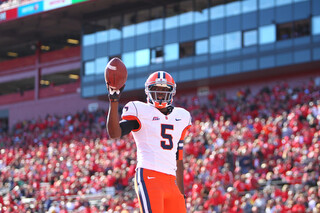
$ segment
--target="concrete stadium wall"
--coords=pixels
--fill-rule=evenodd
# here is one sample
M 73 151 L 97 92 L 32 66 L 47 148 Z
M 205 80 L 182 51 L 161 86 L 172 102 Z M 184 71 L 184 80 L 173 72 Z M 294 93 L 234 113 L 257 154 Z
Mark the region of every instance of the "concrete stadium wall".
M 104 109 L 108 109 L 107 95 L 105 98 L 106 101 L 101 101 L 94 99 L 82 99 L 79 93 L 73 93 L 71 94 L 63 95 L 50 98 L 46 98 L 35 101 L 28 101 L 7 105 L 0 106 L 0 112 L 3 110 L 9 110 L 9 127 L 20 121 L 32 119 L 43 118 L 48 114 L 59 115 L 64 115 L 84 110 L 88 110 L 89 105 L 100 108 Z M 216 93 L 220 91 L 224 92 L 228 98 L 234 97 L 239 89 L 244 89 L 249 86 L 253 94 L 257 92 L 263 87 L 268 86 L 272 87 L 276 84 L 278 84 L 281 82 L 287 82 L 291 86 L 299 86 L 307 84 L 311 79 L 315 80 L 316 84 L 320 85 L 320 74 L 312 74 L 310 75 L 300 76 L 291 78 L 287 78 L 263 81 L 246 83 L 241 83 L 236 85 L 218 88 L 214 89 L 210 89 L 210 91 Z M 195 87 L 193 91 L 187 92 L 191 97 L 195 95 L 196 89 Z M 178 91 L 178 96 L 182 95 L 185 92 L 181 91 Z M 200 95 L 200 103 L 201 101 L 202 97 Z M 132 100 L 129 98 L 131 100 L 125 100 L 125 102 Z M 145 102 L 145 99 L 141 100 Z M 205 96 L 203 98 L 206 99 Z
M 29 101 L 12 104 L 8 105 L 0 106 L 0 110 L 9 110 L 9 127 L 20 121 L 32 119 L 44 118 L 47 114 L 60 115 L 66 115 L 71 113 L 73 114 L 77 112 L 81 111 L 85 109 L 88 110 L 89 104 L 97 106 L 99 108 L 108 109 L 108 101 L 102 101 L 91 99 L 82 99 L 79 93 L 72 93 L 74 94 L 69 94 L 61 96 L 50 98 L 41 99 L 36 101 Z
M 241 88 L 244 89 L 247 87 L 250 87 L 252 93 L 255 94 L 260 91 L 263 87 L 270 86 L 268 87 L 273 87 L 280 84 L 285 82 L 286 83 L 291 87 L 300 87 L 308 84 L 309 81 L 313 80 L 318 85 L 320 85 L 320 74 L 311 74 L 313 75 L 298 76 L 300 77 L 285 78 L 272 80 L 264 81 L 248 84 L 249 85 L 243 84 L 231 87 L 230 87 L 224 91 L 226 91 L 226 96 L 230 98 L 234 96 Z

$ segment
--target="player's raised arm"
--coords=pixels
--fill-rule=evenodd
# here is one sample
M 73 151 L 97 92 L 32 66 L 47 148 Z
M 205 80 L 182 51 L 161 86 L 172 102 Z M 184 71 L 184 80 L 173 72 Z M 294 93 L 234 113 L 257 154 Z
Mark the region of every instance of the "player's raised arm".
M 119 122 L 119 116 L 118 111 L 120 95 L 124 88 L 127 77 L 127 71 L 125 66 L 121 60 L 117 58 L 112 58 L 114 59 L 110 60 L 106 67 L 105 72 L 105 78 L 109 95 L 108 93 L 109 101 L 109 108 L 107 120 L 107 128 L 110 138 L 120 138 L 122 134 L 122 131 Z

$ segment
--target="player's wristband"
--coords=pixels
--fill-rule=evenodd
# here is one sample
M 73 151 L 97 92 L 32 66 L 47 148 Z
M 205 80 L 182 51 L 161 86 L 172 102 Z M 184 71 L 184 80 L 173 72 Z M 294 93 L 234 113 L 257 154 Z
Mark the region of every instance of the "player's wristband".
M 120 96 L 121 95 L 109 95 L 109 98 L 110 102 L 119 102 Z

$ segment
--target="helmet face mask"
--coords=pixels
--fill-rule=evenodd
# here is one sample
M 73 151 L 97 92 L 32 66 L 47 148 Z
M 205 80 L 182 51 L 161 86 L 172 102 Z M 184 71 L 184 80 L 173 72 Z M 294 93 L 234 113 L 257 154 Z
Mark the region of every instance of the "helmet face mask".
M 176 89 L 176 85 L 171 75 L 163 71 L 159 71 L 152 73 L 147 80 L 145 84 L 145 92 L 147 96 L 147 102 L 150 104 L 154 105 L 156 108 L 161 109 L 165 108 L 171 105 L 173 101 L 173 96 L 175 95 Z

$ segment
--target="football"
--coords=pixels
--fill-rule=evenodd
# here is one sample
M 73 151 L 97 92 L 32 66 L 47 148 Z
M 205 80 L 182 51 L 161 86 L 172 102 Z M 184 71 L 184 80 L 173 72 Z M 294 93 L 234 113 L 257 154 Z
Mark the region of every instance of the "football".
M 105 79 L 106 83 L 113 89 L 119 90 L 125 83 L 127 79 L 127 70 L 125 64 L 119 58 L 115 57 L 116 58 L 112 58 L 108 63 L 105 69 Z

